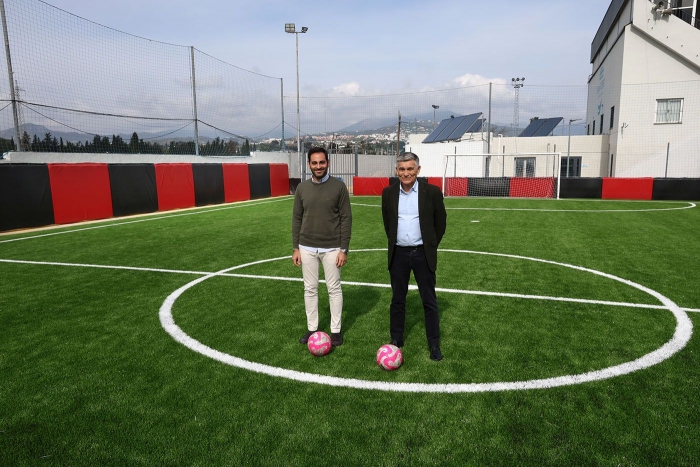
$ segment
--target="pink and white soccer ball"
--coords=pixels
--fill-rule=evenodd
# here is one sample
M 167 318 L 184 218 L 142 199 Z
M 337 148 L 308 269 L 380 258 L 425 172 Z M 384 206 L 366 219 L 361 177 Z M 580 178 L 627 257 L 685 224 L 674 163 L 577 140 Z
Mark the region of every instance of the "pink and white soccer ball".
M 313 355 L 318 356 L 323 356 L 329 353 L 332 347 L 331 340 L 330 336 L 326 333 L 321 331 L 317 331 L 312 334 L 309 338 L 307 343 L 309 350 Z
M 379 348 L 376 355 L 376 361 L 379 366 L 385 370 L 393 371 L 399 368 L 403 362 L 403 356 L 400 348 L 391 344 L 386 344 Z

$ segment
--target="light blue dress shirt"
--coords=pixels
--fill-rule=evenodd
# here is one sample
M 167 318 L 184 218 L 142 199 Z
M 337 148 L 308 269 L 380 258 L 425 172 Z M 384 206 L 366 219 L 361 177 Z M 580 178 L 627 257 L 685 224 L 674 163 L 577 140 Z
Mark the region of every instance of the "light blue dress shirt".
M 415 246 L 423 244 L 420 228 L 419 220 L 418 199 L 418 181 L 416 181 L 411 189 L 406 193 L 400 185 L 398 212 L 397 245 L 402 246 Z

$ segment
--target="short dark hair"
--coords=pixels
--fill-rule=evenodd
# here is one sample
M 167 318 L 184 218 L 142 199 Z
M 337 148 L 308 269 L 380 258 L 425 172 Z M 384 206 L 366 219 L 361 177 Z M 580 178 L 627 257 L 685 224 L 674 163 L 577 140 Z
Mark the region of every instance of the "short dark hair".
M 310 162 L 311 155 L 317 153 L 323 153 L 327 162 L 329 159 L 328 153 L 326 149 L 322 147 L 311 147 L 308 151 L 307 157 L 307 161 Z

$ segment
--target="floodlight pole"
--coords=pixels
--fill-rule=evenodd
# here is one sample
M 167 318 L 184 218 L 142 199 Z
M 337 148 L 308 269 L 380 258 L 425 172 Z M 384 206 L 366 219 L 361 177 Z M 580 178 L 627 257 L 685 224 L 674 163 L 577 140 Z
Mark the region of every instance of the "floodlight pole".
M 434 130 L 436 127 L 436 111 L 439 107 L 439 105 L 432 105 L 432 106 L 434 110 L 433 128 Z
M 569 120 L 568 129 L 568 138 L 567 157 L 567 161 L 566 176 L 568 179 L 569 175 L 570 153 L 571 129 L 571 124 L 572 122 L 582 120 L 577 118 L 578 119 L 571 119 Z
M 300 98 L 299 75 L 299 53 L 298 38 L 300 33 L 306 33 L 309 29 L 306 27 L 302 27 L 301 31 L 296 31 L 295 27 L 295 23 L 285 23 L 285 32 L 295 34 L 296 38 L 296 65 L 297 105 L 297 155 L 300 166 L 300 178 L 303 181 L 304 164 L 301 155 L 300 130 Z
M 512 78 L 511 83 L 515 90 L 514 108 L 513 127 L 513 132 L 514 132 L 513 136 L 516 136 L 517 131 L 519 123 L 519 89 L 524 86 L 524 82 L 525 78 Z

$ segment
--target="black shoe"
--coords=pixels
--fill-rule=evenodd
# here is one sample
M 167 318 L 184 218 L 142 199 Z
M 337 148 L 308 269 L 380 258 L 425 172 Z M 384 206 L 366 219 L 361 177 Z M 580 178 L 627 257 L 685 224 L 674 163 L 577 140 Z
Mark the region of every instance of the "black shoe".
M 440 346 L 435 346 L 430 348 L 430 359 L 431 359 L 435 361 L 439 361 L 443 359 L 443 356 L 439 347 Z
M 315 331 L 308 331 L 299 339 L 299 343 L 302 344 L 307 344 L 310 337 Z
M 340 332 L 336 333 L 331 333 L 331 343 L 333 347 L 341 346 L 343 344 L 343 340 L 342 336 Z
M 403 340 L 392 339 L 391 342 L 391 344 L 395 346 L 400 348 L 403 347 L 404 343 Z

